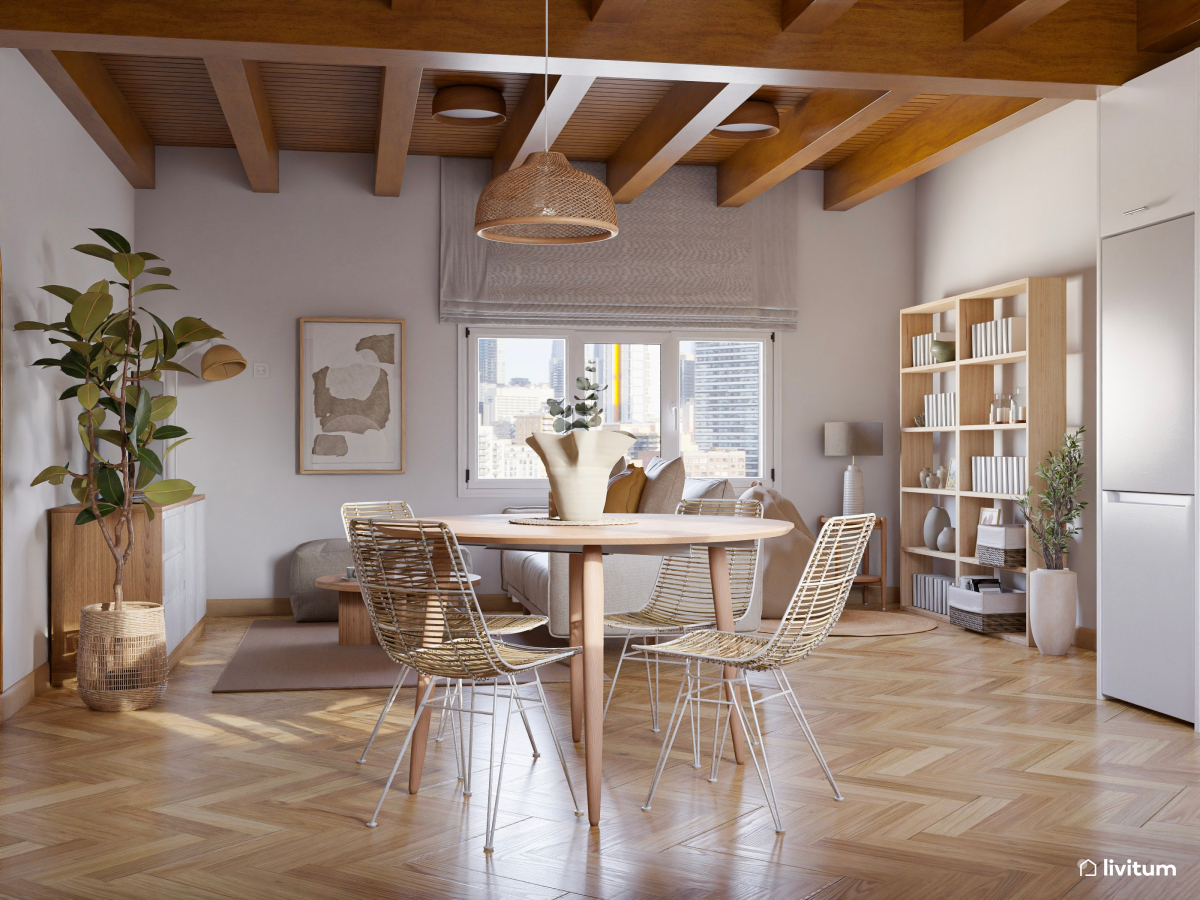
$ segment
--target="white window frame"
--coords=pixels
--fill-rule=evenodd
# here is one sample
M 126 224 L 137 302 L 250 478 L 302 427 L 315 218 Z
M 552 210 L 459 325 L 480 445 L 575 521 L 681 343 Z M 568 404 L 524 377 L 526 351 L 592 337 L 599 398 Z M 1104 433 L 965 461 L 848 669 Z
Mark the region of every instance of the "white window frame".
M 478 402 L 477 354 L 479 338 L 565 339 L 567 343 L 565 382 L 569 388 L 583 368 L 585 343 L 654 343 L 660 345 L 660 401 L 661 455 L 669 460 L 679 456 L 680 443 L 676 413 L 679 403 L 679 344 L 684 341 L 761 341 L 763 345 L 763 403 L 761 475 L 730 479 L 736 489 L 743 490 L 756 481 L 782 491 L 782 481 L 779 467 L 782 412 L 780 384 L 781 368 L 774 331 L 642 331 L 623 329 L 584 329 L 525 327 L 457 326 L 459 343 L 458 364 L 458 497 L 500 497 L 514 501 L 509 505 L 545 505 L 549 487 L 547 479 L 476 479 Z

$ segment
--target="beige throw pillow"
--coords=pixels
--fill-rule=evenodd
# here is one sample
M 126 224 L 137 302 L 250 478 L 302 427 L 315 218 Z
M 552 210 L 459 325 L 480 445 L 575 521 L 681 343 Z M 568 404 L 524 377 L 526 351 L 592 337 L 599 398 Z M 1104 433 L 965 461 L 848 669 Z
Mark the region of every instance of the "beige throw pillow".
M 669 462 L 659 457 L 655 457 L 645 465 L 644 470 L 647 479 L 637 512 L 645 514 L 674 514 L 682 497 L 686 474 L 682 457 Z
M 795 592 L 815 544 L 815 537 L 803 520 L 794 504 L 776 491 L 763 487 L 752 487 L 740 497 L 744 500 L 757 500 L 763 504 L 764 518 L 790 521 L 795 527 L 785 535 L 765 540 L 762 544 L 763 619 L 781 619 Z

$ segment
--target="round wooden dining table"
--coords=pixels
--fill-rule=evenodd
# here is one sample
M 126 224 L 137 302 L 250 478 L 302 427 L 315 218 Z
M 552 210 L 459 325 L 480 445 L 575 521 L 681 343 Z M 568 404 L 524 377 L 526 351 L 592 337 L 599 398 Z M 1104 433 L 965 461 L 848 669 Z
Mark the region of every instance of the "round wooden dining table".
M 789 521 L 726 516 L 636 515 L 634 524 L 593 526 L 547 525 L 520 525 L 510 522 L 515 516 L 501 514 L 420 518 L 447 523 L 461 544 L 493 548 L 569 553 L 569 603 L 570 645 L 583 647 L 582 654 L 571 658 L 571 716 L 573 741 L 585 741 L 586 780 L 589 822 L 595 827 L 600 820 L 602 771 L 604 652 L 604 601 L 603 556 L 610 553 L 676 555 L 689 545 L 707 545 L 716 625 L 720 631 L 734 631 L 727 548 L 786 534 L 794 526 Z M 419 790 L 431 712 L 427 709 L 413 734 L 410 764 L 410 794 Z M 731 735 L 737 763 L 744 763 L 744 738 L 737 718 L 731 719 Z

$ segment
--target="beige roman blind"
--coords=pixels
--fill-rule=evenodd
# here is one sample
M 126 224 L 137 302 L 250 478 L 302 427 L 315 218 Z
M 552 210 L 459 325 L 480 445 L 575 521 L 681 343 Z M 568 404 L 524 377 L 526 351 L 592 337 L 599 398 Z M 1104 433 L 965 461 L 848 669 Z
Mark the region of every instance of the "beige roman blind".
M 799 200 L 796 179 L 789 179 L 744 207 L 724 210 L 716 205 L 716 169 L 708 166 L 674 166 L 631 204 L 618 206 L 619 236 L 610 241 L 572 246 L 540 246 L 497 243 L 477 238 L 473 228 L 476 199 L 491 176 L 491 160 L 445 158 L 441 159 L 440 321 L 484 324 L 672 328 L 795 329 L 797 313 Z M 604 179 L 603 163 L 577 163 L 578 167 Z

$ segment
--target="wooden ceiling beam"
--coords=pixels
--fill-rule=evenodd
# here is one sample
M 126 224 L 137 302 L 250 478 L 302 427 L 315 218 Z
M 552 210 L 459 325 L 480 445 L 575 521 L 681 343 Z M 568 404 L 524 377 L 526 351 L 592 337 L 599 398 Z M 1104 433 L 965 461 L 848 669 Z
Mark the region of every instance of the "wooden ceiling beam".
M 241 160 L 252 190 L 261 193 L 279 193 L 279 151 L 258 63 L 254 61 L 227 57 L 205 57 L 204 62 Z
M 886 90 L 916 86 L 930 93 L 1095 98 L 1097 85 L 1118 85 L 1166 61 L 1164 55 L 1138 52 L 1135 18 L 1112 11 L 1133 0 L 1074 0 L 1022 35 L 1019 54 L 1004 44 L 963 40 L 963 6 L 951 0 L 859 3 L 832 28 L 803 38 L 781 37 L 780 0 L 652 0 L 628 27 L 599 27 L 590 17 L 590 2 L 551 3 L 551 71 L 592 76 Z M 442 0 L 406 3 L 398 11 L 377 0 L 290 0 L 285 4 L 247 4 L 245 0 L 205 0 L 203 15 L 180 16 L 178 0 L 57 0 L 53 3 L 0 3 L 0 46 L 174 57 L 234 56 L 262 61 L 339 65 L 409 64 L 454 71 L 537 72 L 543 51 L 543 12 L 539 3 L 482 3 L 477 0 Z
M 1069 0 L 963 0 L 964 24 L 963 41 L 990 42 L 1001 42 L 1022 31 L 1065 4 Z
M 376 146 L 376 162 L 374 192 L 376 196 L 399 196 L 411 137 L 422 74 L 421 68 L 414 66 L 383 66 L 381 71 L 380 109 Z
M 153 143 L 144 128 L 96 54 L 83 52 L 39 50 L 22 50 L 24 56 L 134 188 L 153 188 L 155 184 L 155 152 Z
M 551 147 L 594 81 L 594 76 L 551 75 L 548 84 L 548 105 L 543 106 L 545 79 L 543 74 L 531 75 L 521 98 L 512 114 L 493 156 L 493 174 L 497 175 L 523 164 L 529 153 L 543 149 L 546 129 L 548 129 L 548 143 Z
M 633 22 L 645 4 L 646 0 L 590 0 L 590 14 L 593 22 L 608 24 L 627 24 Z
M 750 98 L 762 85 L 702 83 L 686 82 L 674 85 L 662 99 L 607 161 L 607 184 L 617 203 L 630 203 L 705 137 L 744 101 Z
M 1137 46 L 1139 50 L 1168 53 L 1179 50 L 1200 39 L 1200 0 L 1137 0 Z
M 718 166 L 717 201 L 721 207 L 739 207 L 801 170 L 915 97 L 915 92 L 890 92 L 820 89 L 810 94 L 802 103 L 782 117 L 779 134 L 772 138 L 747 143 Z
M 825 210 L 847 210 L 914 178 L 1065 104 L 1064 100 L 965 96 L 955 96 L 944 100 L 873 143 L 826 170 L 824 184 Z
M 828 28 L 844 13 L 855 4 L 857 0 L 783 0 L 781 20 L 782 29 L 785 33 L 802 34 L 820 34 Z

